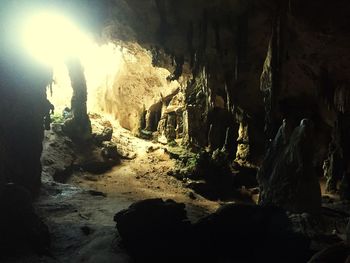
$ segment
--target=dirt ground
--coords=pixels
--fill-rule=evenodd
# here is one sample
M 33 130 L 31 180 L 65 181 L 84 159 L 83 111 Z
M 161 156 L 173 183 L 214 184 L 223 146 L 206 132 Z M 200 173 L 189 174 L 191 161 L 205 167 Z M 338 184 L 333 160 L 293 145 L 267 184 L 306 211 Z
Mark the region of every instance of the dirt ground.
M 71 177 L 63 184 L 54 181 L 47 166 L 53 163 L 65 162 L 61 158 L 68 158 L 68 149 L 62 146 L 64 139 L 51 131 L 47 131 L 45 136 L 43 157 L 50 156 L 51 162 L 43 162 L 43 184 L 41 197 L 35 202 L 35 207 L 40 216 L 44 219 L 48 226 L 52 235 L 52 246 L 51 255 L 40 257 L 32 255 L 28 255 L 21 259 L 16 258 L 10 259 L 6 262 L 88 262 L 92 263 L 129 262 L 129 257 L 123 250 L 117 246 L 117 234 L 113 218 L 116 213 L 126 208 L 135 201 L 151 198 L 173 199 L 178 202 L 185 203 L 189 218 L 194 221 L 207 214 L 215 211 L 222 203 L 210 201 L 196 194 L 191 190 L 184 187 L 184 183 L 168 175 L 167 172 L 174 167 L 174 162 L 166 152 L 165 146 L 154 142 L 142 140 L 135 137 L 127 131 L 118 127 L 114 127 L 113 140 L 128 158 L 123 160 L 109 171 L 103 174 L 97 175 L 82 171 L 75 171 Z M 93 123 L 93 130 L 101 129 L 96 119 Z

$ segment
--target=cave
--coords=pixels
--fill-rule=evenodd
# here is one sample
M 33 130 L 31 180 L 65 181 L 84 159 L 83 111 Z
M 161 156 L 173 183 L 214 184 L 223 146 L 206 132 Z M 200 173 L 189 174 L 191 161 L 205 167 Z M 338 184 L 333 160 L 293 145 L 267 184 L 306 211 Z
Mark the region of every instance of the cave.
M 348 137 L 350 126 L 350 37 L 350 1 L 302 0 L 177 0 L 40 0 L 26 1 L 3 0 L 0 4 L 0 175 L 0 262 L 88 262 L 92 263 L 127 262 L 312 262 L 337 263 L 350 262 L 350 141 Z

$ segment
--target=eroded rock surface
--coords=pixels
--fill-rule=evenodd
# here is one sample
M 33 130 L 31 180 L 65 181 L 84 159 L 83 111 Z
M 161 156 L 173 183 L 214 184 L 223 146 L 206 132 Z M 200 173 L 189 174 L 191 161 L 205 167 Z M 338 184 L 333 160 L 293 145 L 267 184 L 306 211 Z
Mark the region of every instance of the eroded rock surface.
M 260 204 L 265 205 L 274 205 L 282 207 L 288 211 L 300 213 L 304 212 L 315 213 L 320 212 L 321 202 L 321 194 L 320 187 L 312 161 L 313 159 L 314 148 L 312 124 L 309 120 L 303 119 L 298 127 L 297 126 L 291 134 L 291 128 L 286 120 L 282 124 L 266 155 L 263 163 L 258 174 L 258 179 L 261 189 L 260 200 Z

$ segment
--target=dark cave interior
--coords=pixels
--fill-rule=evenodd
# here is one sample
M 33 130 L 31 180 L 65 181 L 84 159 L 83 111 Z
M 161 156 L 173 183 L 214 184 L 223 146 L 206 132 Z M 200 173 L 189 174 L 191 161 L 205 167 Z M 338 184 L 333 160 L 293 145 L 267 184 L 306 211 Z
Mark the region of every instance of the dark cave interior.
M 348 134 L 350 127 L 350 2 L 345 0 L 330 1 L 322 0 L 177 0 L 42 0 L 26 1 L 4 0 L 0 4 L 0 161 L 0 262 L 271 262 L 350 262 L 350 140 Z

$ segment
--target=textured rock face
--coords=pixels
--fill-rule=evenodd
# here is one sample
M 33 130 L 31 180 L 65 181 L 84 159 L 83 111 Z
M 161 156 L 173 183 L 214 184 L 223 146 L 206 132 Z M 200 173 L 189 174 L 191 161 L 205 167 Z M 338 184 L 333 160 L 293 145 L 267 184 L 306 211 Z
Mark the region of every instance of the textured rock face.
M 1 25 L 0 30 L 1 37 L 0 42 L 0 109 L 1 113 L 0 120 L 0 186 L 5 183 L 12 182 L 23 186 L 29 190 L 33 195 L 39 191 L 41 171 L 40 157 L 42 149 L 43 129 L 43 120 L 45 115 L 49 112 L 45 89 L 51 79 L 51 72 L 46 68 L 38 64 L 30 57 L 25 55 L 18 42 L 16 22 L 12 20 L 15 16 L 13 10 L 14 5 L 8 5 L 9 1 L 2 1 L 0 9 L 0 21 Z
M 258 174 L 258 178 L 261 190 L 260 199 L 260 204 L 265 205 L 274 205 L 282 207 L 289 211 L 299 213 L 305 212 L 312 213 L 316 213 L 320 212 L 321 202 L 321 191 L 312 161 L 314 149 L 313 134 L 312 125 L 309 120 L 304 119 L 296 129 L 291 133 L 291 128 L 286 121 L 282 125 L 279 130 L 266 155 L 261 168 Z
M 68 119 L 63 127 L 65 132 L 69 135 L 72 139 L 77 140 L 85 141 L 91 138 L 91 125 L 90 120 L 87 113 L 87 88 L 86 81 L 83 68 L 79 59 L 78 58 L 74 58 L 67 62 L 67 67 L 71 81 L 71 85 L 73 90 L 73 94 L 71 100 L 71 104 L 72 118 Z
M 148 129 L 155 132 L 162 112 L 162 100 L 169 100 L 179 91 L 180 85 L 177 81 L 170 82 L 166 80 L 170 74 L 169 70 L 153 67 L 151 53 L 137 44 L 129 43 L 124 43 L 125 47 L 121 54 L 119 65 L 116 65 L 115 74 L 110 83 L 100 86 L 97 90 L 99 100 L 98 105 L 99 109 L 110 114 L 120 121 L 121 126 L 135 132 L 142 128 Z M 147 125 L 141 125 L 141 118 L 146 118 Z
M 112 1 L 110 7 L 112 12 L 108 26 L 104 29 L 104 34 L 107 39 L 116 39 L 136 41 L 145 48 L 152 50 L 154 66 L 168 68 L 172 73 L 167 79 L 171 80 L 176 79 L 181 75 L 188 81 L 183 83 L 183 91 L 185 98 L 185 106 L 183 110 L 183 134 L 185 141 L 198 146 L 206 146 L 208 142 L 208 133 L 212 124 L 212 130 L 219 136 L 213 140 L 220 142 L 219 148 L 225 139 L 227 128 L 232 125 L 225 125 L 229 122 L 235 122 L 235 116 L 239 111 L 238 106 L 250 112 L 250 116 L 261 113 L 262 101 L 259 96 L 251 96 L 253 92 L 258 93 L 260 72 L 252 78 L 251 73 L 257 69 L 260 71 L 264 56 L 265 48 L 254 41 L 248 41 L 248 35 L 253 32 L 254 37 L 260 40 L 267 37 L 262 34 L 261 28 L 252 27 L 248 29 L 248 19 L 263 21 L 267 17 L 257 15 L 257 11 L 253 9 L 252 14 L 248 14 L 250 3 L 239 1 L 182 1 L 175 3 L 171 1 L 141 1 Z M 208 115 L 215 115 L 216 108 L 222 109 L 224 118 L 219 117 L 218 122 L 223 121 L 223 126 L 214 124 Z M 237 136 L 237 127 L 231 131 L 233 142 Z M 246 52 L 254 47 L 260 48 L 261 52 Z M 251 97 L 249 102 L 240 99 L 246 96 Z M 236 145 L 232 144 L 231 148 L 235 149 Z M 246 80 L 251 80 L 247 85 Z
M 163 97 L 170 93 L 168 89 L 182 73 L 185 80 L 182 89 L 185 105 L 177 117 L 182 128 L 185 141 L 201 147 L 209 146 L 209 133 L 216 134 L 213 145 L 220 147 L 226 135 L 227 127 L 231 128 L 233 143 L 238 135 L 233 124 L 243 116 L 247 117 L 247 123 L 254 124 L 254 134 L 249 139 L 252 155 L 266 123 L 266 139 L 272 139 L 277 131 L 277 124 L 284 118 L 293 121 L 306 117 L 314 121 L 317 132 L 315 136 L 322 144 L 317 151 L 316 162 L 321 165 L 327 150 L 330 131 L 339 113 L 349 114 L 349 36 L 347 32 L 349 1 L 340 0 L 335 3 L 324 0 L 269 1 L 218 0 L 214 1 L 131 0 L 109 1 L 79 0 L 74 5 L 88 6 L 100 13 L 102 34 L 105 39 L 138 45 L 148 50 L 144 58 L 156 66 L 165 68 L 170 71 L 156 79 L 150 78 L 146 81 L 137 79 L 138 63 L 129 71 L 124 80 L 116 78 L 112 89 L 103 90 L 103 109 L 119 118 L 124 127 L 135 130 L 142 126 L 140 120 L 145 111 L 150 110 L 148 122 L 151 131 L 157 131 L 158 125 L 152 123 L 165 118 L 171 124 L 160 129 L 174 139 L 174 115 L 169 118 L 163 115 L 163 106 L 158 91 L 164 90 Z M 39 162 L 42 134 L 42 118 L 44 114 L 45 95 L 44 88 L 50 79 L 45 71 L 16 55 L 9 54 L 7 48 L 15 43 L 11 42 L 3 45 L 1 64 L 1 110 L 6 113 L 1 116 L 1 140 L 2 169 L 2 181 L 16 181 L 29 186 L 33 179 L 39 185 L 40 166 Z M 225 113 L 215 122 L 211 122 L 211 115 L 216 116 L 218 108 Z M 230 147 L 235 148 L 236 144 L 232 143 Z M 148 77 L 154 76 L 152 71 Z M 26 153 L 34 151 L 30 156 Z
M 1 97 L 0 109 L 2 113 L 0 119 L 0 182 L 11 182 L 22 185 L 34 193 L 38 191 L 40 184 L 41 169 L 40 158 L 42 147 L 43 131 L 44 133 L 43 120 L 49 109 L 46 108 L 47 103 L 45 89 L 50 80 L 50 72 L 46 69 L 34 64 L 29 63 L 27 59 L 18 55 L 7 53 L 6 58 L 3 54 L 0 60 L 0 99 Z
M 299 1 L 179 1 L 142 1 L 111 1 L 111 19 L 104 31 L 107 38 L 137 41 L 143 46 L 155 50 L 154 57 L 157 66 L 170 68 L 175 74 L 181 62 L 193 73 L 192 79 L 186 87 L 186 98 L 188 107 L 185 111 L 185 128 L 190 141 L 206 146 L 210 124 L 207 119 L 207 115 L 212 109 L 217 97 L 223 98 L 223 107 L 234 117 L 240 108 L 249 116 L 248 122 L 254 122 L 254 132 L 258 134 L 263 132 L 264 118 L 266 122 L 265 136 L 269 139 L 274 138 L 280 122 L 285 118 L 300 119 L 306 117 L 313 120 L 317 131 L 315 135 L 322 144 L 318 151 L 317 162 L 321 164 L 325 155 L 329 133 L 329 126 L 334 126 L 335 110 L 327 107 L 324 101 L 337 105 L 338 110 L 342 110 L 347 96 L 346 87 L 342 84 L 349 82 L 347 77 L 349 55 L 345 48 L 349 36 L 344 30 L 347 20 L 345 11 L 350 7 L 347 1 L 338 1 L 336 5 L 325 1 L 310 1 L 306 3 Z M 171 65 L 161 58 L 164 52 L 173 56 L 175 65 Z M 256 139 L 260 135 L 254 135 L 250 141 L 254 153 L 256 144 L 260 143 Z M 190 95 L 199 98 L 204 92 L 205 99 L 193 104 Z M 193 128 L 186 126 L 200 119 L 201 125 L 193 124 Z M 202 130 L 202 134 L 190 133 L 198 129 Z M 267 113 L 266 118 L 262 117 L 264 106 Z M 322 68 L 326 68 L 327 76 L 323 73 Z M 206 73 L 202 82 L 204 67 Z

